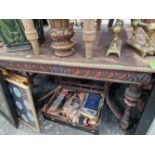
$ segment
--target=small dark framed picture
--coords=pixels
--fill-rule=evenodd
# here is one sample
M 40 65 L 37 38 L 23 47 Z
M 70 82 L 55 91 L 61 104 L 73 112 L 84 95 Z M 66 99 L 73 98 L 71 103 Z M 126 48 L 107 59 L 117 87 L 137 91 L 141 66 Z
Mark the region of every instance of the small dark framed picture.
M 31 91 L 30 87 L 24 84 L 14 80 L 7 78 L 6 79 L 7 83 L 8 81 L 8 86 L 13 99 L 16 111 L 17 117 L 19 121 L 19 122 L 23 123 L 27 126 L 34 130 L 35 131 L 39 132 L 40 130 L 38 119 L 35 108 Z

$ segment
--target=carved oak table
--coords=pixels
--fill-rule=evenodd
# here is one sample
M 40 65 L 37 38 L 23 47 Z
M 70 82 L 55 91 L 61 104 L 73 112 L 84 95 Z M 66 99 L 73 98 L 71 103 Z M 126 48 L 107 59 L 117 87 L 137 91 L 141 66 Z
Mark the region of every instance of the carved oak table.
M 0 48 L 0 64 L 1 68 L 6 68 L 4 69 L 23 71 L 30 72 L 47 74 L 59 76 L 78 78 L 98 80 L 101 81 L 111 82 L 126 83 L 130 86 L 126 89 L 124 101 L 126 105 L 125 111 L 123 115 L 120 119 L 122 128 L 126 129 L 129 125 L 130 115 L 131 108 L 136 106 L 136 102 L 141 94 L 141 86 L 147 84 L 151 83 L 151 76 L 155 71 L 149 67 L 148 62 L 155 57 L 151 57 L 141 58 L 135 50 L 129 47 L 124 43 L 120 59 L 114 56 L 106 57 L 106 52 L 113 37 L 112 32 L 107 29 L 101 30 L 96 34 L 96 40 L 93 47 L 91 45 L 86 47 L 92 47 L 93 49 L 93 55 L 92 59 L 86 59 L 84 49 L 84 43 L 82 39 L 82 29 L 75 29 L 75 35 L 73 39 L 76 40 L 76 53 L 70 57 L 62 58 L 57 57 L 52 54 L 50 47 L 50 42 L 51 44 L 50 38 L 46 34 L 46 42 L 41 45 L 40 49 L 41 55 L 34 55 L 33 51 L 29 51 L 14 53 L 7 53 L 5 48 Z M 127 33 L 125 32 L 122 34 L 123 40 L 126 40 Z M 86 44 L 91 44 L 87 42 L 87 38 L 86 40 Z

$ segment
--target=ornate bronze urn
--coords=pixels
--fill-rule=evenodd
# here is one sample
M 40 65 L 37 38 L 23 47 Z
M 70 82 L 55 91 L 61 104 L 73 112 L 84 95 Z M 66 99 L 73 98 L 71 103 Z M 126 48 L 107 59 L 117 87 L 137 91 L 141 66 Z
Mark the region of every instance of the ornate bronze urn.
M 55 55 L 60 57 L 64 57 L 72 55 L 74 52 L 75 51 L 74 48 L 75 45 L 73 41 L 71 41 L 71 37 L 72 38 L 74 34 L 73 25 L 72 27 L 68 19 L 51 19 L 47 21 L 49 22 L 49 24 L 51 27 L 50 33 L 49 33 L 51 38 L 53 41 L 51 45 L 51 47 L 53 50 Z

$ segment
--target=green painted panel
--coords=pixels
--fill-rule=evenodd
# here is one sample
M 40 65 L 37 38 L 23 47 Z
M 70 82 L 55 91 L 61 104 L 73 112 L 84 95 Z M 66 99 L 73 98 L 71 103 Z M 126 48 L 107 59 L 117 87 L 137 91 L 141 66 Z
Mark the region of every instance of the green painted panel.
M 19 51 L 23 50 L 22 51 L 31 49 L 31 45 L 29 41 L 27 40 L 24 32 L 24 28 L 22 23 L 20 19 L 0 19 L 0 39 L 7 48 L 7 50 L 10 52 Z M 38 32 L 39 37 L 39 41 L 40 43 L 43 42 L 44 38 L 43 25 L 43 23 L 41 19 L 39 20 L 35 19 L 34 22 L 34 24 Z

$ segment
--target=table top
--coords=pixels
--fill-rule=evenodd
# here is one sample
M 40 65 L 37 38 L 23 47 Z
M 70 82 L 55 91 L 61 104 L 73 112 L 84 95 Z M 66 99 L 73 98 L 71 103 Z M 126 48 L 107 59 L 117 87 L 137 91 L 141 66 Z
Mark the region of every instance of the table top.
M 41 55 L 34 55 L 32 50 L 27 51 L 15 52 L 7 52 L 6 48 L 4 47 L 0 49 L 0 61 L 7 61 L 24 62 L 28 63 L 47 64 L 51 64 L 65 66 L 80 67 L 84 67 L 98 69 L 120 70 L 124 71 L 128 71 L 145 72 L 154 73 L 155 71 L 155 70 L 149 67 L 149 61 L 154 59 L 155 61 L 155 56 L 148 56 L 144 58 L 140 57 L 139 53 L 134 49 L 128 46 L 125 41 L 131 34 L 131 29 L 132 28 L 128 27 L 122 32 L 121 37 L 123 41 L 123 45 L 121 53 L 121 57 L 119 58 L 116 56 L 112 55 L 108 57 L 105 56 L 108 48 L 113 37 L 113 34 L 111 30 L 104 27 L 99 31 L 98 30 L 97 35 L 96 40 L 94 45 L 94 49 L 93 58 L 91 59 L 86 59 L 85 56 L 84 43 L 82 39 L 82 30 L 81 28 L 75 29 L 75 34 L 73 39 L 76 43 L 75 54 L 69 57 L 61 58 L 55 56 L 50 48 L 51 40 L 47 34 L 49 29 L 47 28 L 46 27 L 45 36 L 45 41 L 40 47 L 41 51 Z M 137 39 L 139 39 L 139 41 L 143 41 L 145 36 L 145 34 L 140 30 L 138 31 Z

